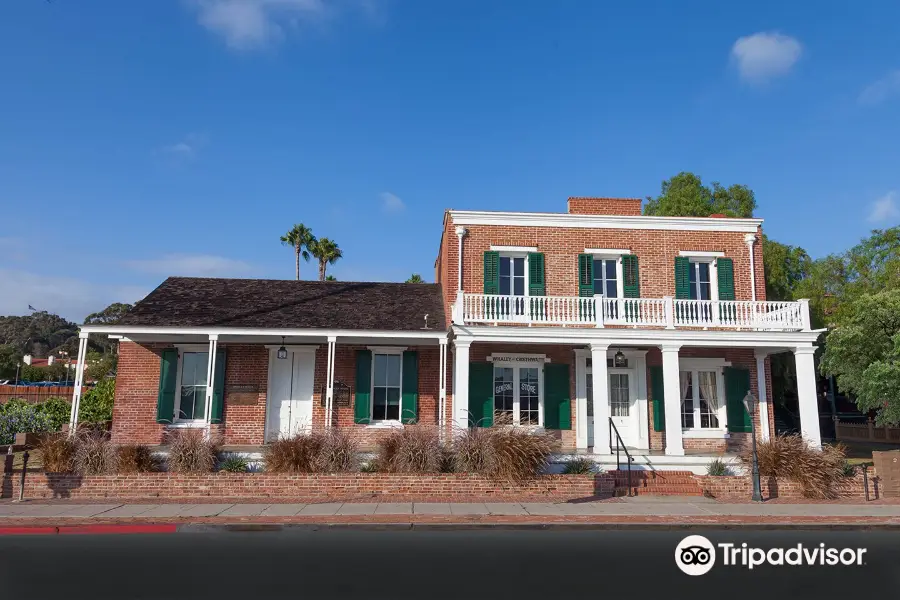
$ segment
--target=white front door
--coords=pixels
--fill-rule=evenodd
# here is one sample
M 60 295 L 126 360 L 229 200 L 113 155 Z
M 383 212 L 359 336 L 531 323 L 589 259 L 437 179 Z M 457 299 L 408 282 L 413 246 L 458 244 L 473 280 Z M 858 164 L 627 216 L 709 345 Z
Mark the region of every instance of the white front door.
M 626 447 L 631 448 L 641 446 L 638 439 L 639 431 L 637 423 L 638 417 L 635 386 L 632 380 L 633 375 L 631 369 L 619 369 L 609 368 L 609 414 Z M 594 446 L 593 386 L 592 370 L 589 366 L 586 370 L 587 433 L 587 444 L 590 448 Z M 617 440 L 613 431 L 609 439 L 613 449 L 616 445 Z M 596 424 L 608 428 L 608 423 Z
M 310 429 L 312 425 L 312 415 L 315 353 L 307 349 L 288 349 L 288 356 L 284 359 L 277 359 L 277 350 L 271 349 L 270 354 L 269 384 L 267 396 L 266 441 L 271 441 L 280 438 L 289 437 Z

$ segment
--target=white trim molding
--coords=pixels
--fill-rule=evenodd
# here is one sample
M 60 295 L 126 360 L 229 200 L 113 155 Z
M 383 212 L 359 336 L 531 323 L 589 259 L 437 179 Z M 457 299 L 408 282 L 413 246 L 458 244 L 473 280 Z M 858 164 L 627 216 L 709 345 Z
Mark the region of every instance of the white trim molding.
M 80 329 L 85 335 L 93 333 L 102 334 L 115 334 L 124 336 L 147 335 L 169 335 L 224 336 L 241 337 L 252 336 L 282 338 L 302 338 L 307 337 L 322 338 L 324 342 L 328 337 L 383 339 L 422 339 L 437 340 L 448 337 L 447 330 L 420 330 L 400 331 L 372 330 L 354 330 L 286 328 L 211 327 L 145 326 L 90 325 L 84 325 Z
M 484 225 L 534 227 L 553 227 L 599 229 L 669 230 L 708 231 L 755 233 L 764 221 L 756 219 L 640 216 L 571 214 L 565 213 L 547 213 L 472 211 L 450 210 L 450 217 L 455 225 Z
M 408 347 L 394 346 L 367 346 L 368 350 L 382 354 L 401 354 L 408 349 Z
M 537 252 L 539 247 L 533 246 L 513 246 L 491 245 L 490 248 L 491 251 L 506 252 L 514 253 L 516 252 L 520 253 Z
M 613 257 L 632 254 L 632 251 L 628 249 L 599 249 L 585 248 L 584 251 L 585 254 L 589 254 L 605 256 L 609 256 Z
M 685 257 L 696 258 L 711 258 L 726 257 L 725 252 L 719 251 L 679 251 L 679 256 Z

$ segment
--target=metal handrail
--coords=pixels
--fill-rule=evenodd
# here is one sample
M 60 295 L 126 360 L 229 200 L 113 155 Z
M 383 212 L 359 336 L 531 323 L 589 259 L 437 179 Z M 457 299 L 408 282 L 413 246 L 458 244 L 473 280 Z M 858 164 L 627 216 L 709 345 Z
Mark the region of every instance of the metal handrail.
M 617 471 L 621 470 L 620 467 L 620 450 L 625 453 L 628 460 L 627 480 L 628 484 L 628 496 L 633 497 L 632 478 L 632 465 L 633 459 L 628 451 L 620 434 L 611 417 L 608 418 L 610 429 L 610 440 L 612 440 L 612 435 L 614 431 L 617 442 L 615 450 L 616 450 L 617 462 Z

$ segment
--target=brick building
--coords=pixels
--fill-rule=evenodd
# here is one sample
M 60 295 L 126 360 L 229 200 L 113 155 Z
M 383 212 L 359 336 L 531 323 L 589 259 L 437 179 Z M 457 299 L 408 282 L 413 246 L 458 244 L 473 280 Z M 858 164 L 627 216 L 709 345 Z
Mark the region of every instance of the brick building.
M 796 355 L 802 434 L 814 445 L 820 445 L 813 355 L 819 331 L 811 331 L 807 302 L 766 302 L 760 219 L 642 217 L 640 199 L 569 198 L 567 213 L 514 213 L 452 210 L 445 212 L 433 284 L 407 284 L 169 278 L 114 326 L 85 326 L 80 334 L 105 333 L 122 338 L 112 432 L 115 441 L 160 444 L 167 428 L 207 426 L 223 434 L 225 444 L 253 446 L 315 426 L 355 427 L 368 439 L 412 421 L 431 423 L 450 435 L 455 428 L 491 426 L 496 419 L 556 431 L 564 450 L 582 452 L 608 464 L 617 445 L 627 447 L 637 464 L 665 468 L 701 468 L 713 458 L 732 452 L 748 440 L 752 426 L 743 401 L 749 390 L 760 403 L 753 417 L 760 438 L 774 432 L 769 354 L 790 351 Z

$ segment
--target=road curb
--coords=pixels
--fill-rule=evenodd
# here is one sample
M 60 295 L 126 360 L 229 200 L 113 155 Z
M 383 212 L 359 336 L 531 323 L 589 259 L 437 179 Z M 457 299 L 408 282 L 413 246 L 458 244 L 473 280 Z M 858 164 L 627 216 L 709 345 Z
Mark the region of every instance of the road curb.
M 781 530 L 804 531 L 856 531 L 865 530 L 900 531 L 900 524 L 844 523 L 823 524 L 805 523 L 794 524 L 786 523 L 731 523 L 727 524 L 707 523 L 483 523 L 365 523 L 326 523 L 245 524 L 179 524 L 176 529 L 180 533 L 227 532 L 232 533 L 271 532 L 304 532 L 324 530 L 389 531 L 473 531 L 477 530 L 538 531 L 649 530 L 655 531 L 703 530 L 749 530 L 772 531 Z
M 42 527 L 38 526 L 30 527 L 26 526 L 18 527 L 0 527 L 0 536 L 7 535 L 31 535 L 86 534 L 96 535 L 107 534 L 151 534 L 176 533 L 179 527 L 175 524 L 123 524 L 119 525 L 109 524 L 99 524 L 95 525 Z

